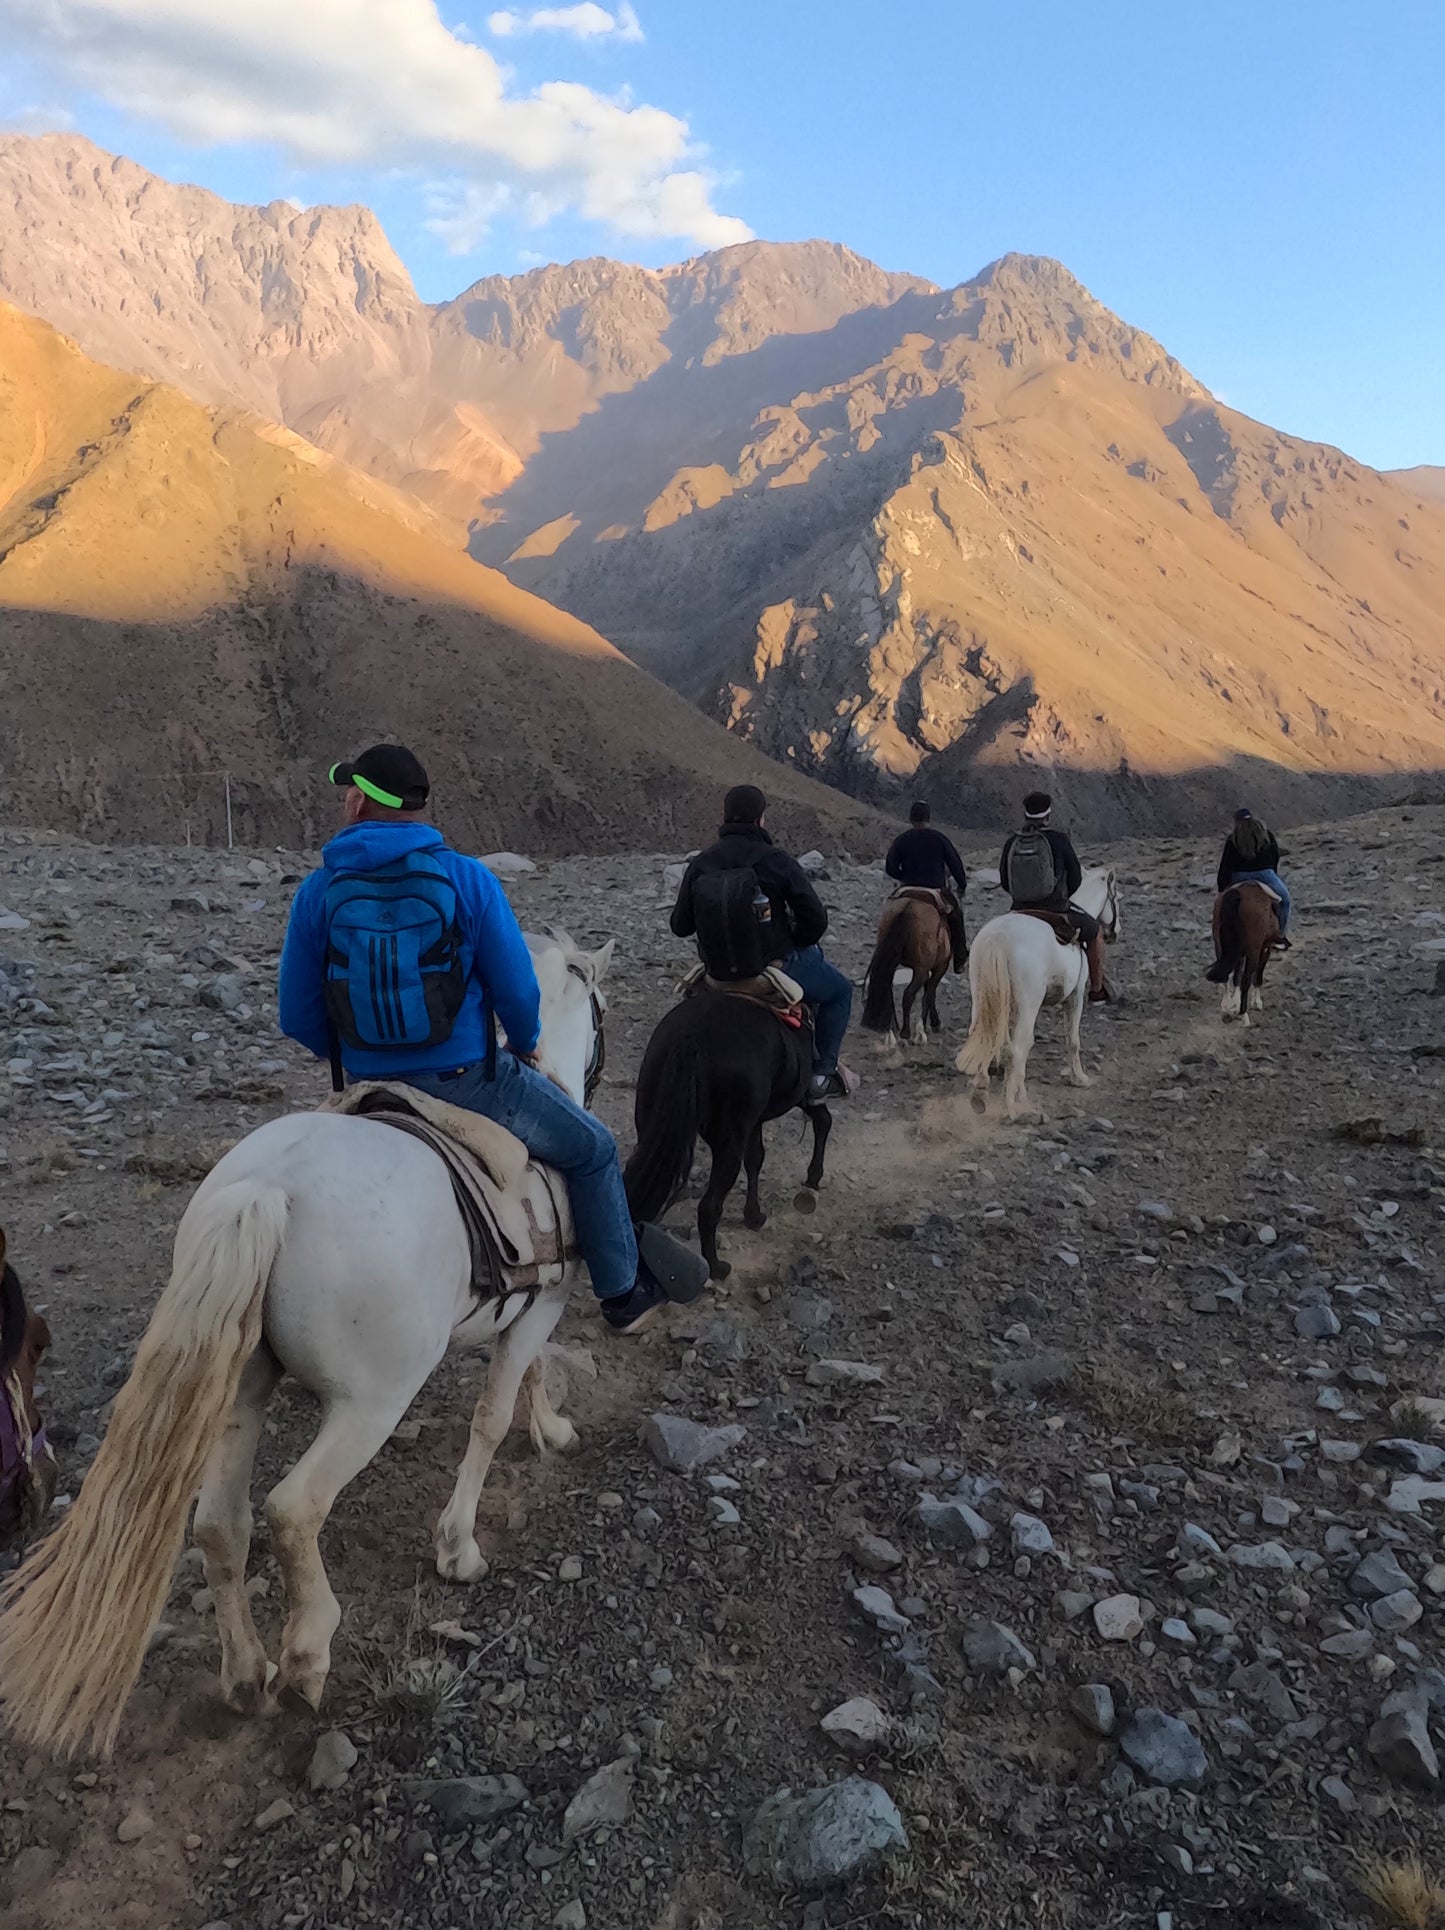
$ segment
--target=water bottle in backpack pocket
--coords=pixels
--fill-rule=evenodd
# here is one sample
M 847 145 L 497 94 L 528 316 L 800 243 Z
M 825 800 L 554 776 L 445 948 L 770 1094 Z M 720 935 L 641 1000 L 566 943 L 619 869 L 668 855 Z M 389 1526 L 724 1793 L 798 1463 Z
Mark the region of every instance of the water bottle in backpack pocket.
M 375 870 L 337 873 L 328 882 L 325 901 L 328 938 L 325 994 L 328 1017 L 344 1045 L 368 1051 L 408 1050 L 439 1045 L 449 1037 L 464 999 L 465 981 L 456 889 L 437 857 L 422 849 Z
M 709 976 L 734 981 L 759 976 L 771 960 L 772 906 L 751 865 L 738 868 L 700 873 L 693 881 L 692 898 L 699 955 Z
M 1054 849 L 1045 831 L 1031 828 L 1017 834 L 1009 851 L 1007 885 L 1012 900 L 1018 904 L 1045 905 L 1055 894 L 1058 877 Z

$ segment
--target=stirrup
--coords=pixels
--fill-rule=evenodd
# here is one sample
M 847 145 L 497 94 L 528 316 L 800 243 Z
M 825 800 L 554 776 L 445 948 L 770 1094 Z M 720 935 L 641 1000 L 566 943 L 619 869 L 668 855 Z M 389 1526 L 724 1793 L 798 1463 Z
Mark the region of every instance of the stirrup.
M 640 1264 L 654 1285 L 671 1302 L 686 1304 L 696 1300 L 708 1286 L 709 1272 L 707 1261 L 665 1228 L 653 1222 L 643 1222 L 635 1228 Z

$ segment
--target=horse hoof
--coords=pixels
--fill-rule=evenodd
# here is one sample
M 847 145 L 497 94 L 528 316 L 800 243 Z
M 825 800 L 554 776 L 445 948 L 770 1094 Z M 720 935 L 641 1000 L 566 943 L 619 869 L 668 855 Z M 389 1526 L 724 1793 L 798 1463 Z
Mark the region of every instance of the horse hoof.
M 745 1211 L 743 1217 L 744 1225 L 751 1230 L 760 1230 L 766 1226 L 768 1218 L 767 1211 L 760 1210 L 752 1215 Z
M 722 1281 L 728 1278 L 732 1270 L 731 1264 L 719 1259 L 715 1259 L 709 1262 L 709 1278 L 714 1281 Z
M 282 1708 L 299 1715 L 316 1714 L 319 1710 L 329 1669 L 327 1664 L 317 1663 L 299 1667 L 283 1664 L 277 1688 L 277 1701 Z
M 973 1111 L 979 1115 L 984 1115 L 987 1110 L 987 1098 L 983 1093 L 975 1091 L 970 1097 L 970 1104 Z
M 816 1193 L 812 1188 L 803 1187 L 795 1194 L 793 1202 L 795 1211 L 805 1216 L 812 1216 L 817 1211 L 817 1202 Z
M 275 1665 L 267 1663 L 262 1677 L 235 1683 L 228 1688 L 223 1686 L 221 1696 L 222 1702 L 232 1713 L 242 1717 L 255 1717 L 263 1713 L 267 1705 L 269 1684 L 276 1674 Z
M 436 1564 L 438 1573 L 444 1580 L 465 1584 L 480 1578 L 487 1571 L 487 1564 L 475 1539 L 470 1536 L 455 1548 L 438 1544 Z

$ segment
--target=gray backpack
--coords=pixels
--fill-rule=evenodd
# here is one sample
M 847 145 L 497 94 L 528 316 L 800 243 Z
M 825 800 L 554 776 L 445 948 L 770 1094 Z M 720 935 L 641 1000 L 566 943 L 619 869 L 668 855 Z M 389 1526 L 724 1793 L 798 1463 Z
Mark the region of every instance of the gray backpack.
M 1014 902 L 1027 905 L 1043 904 L 1054 896 L 1057 880 L 1055 856 L 1052 845 L 1045 831 L 1029 827 L 1017 835 L 1009 853 L 1007 887 Z

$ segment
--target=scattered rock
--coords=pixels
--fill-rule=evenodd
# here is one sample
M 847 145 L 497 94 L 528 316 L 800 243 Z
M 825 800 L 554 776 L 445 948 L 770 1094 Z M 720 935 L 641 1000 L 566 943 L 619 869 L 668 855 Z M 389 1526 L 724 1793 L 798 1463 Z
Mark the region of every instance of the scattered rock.
M 852 1599 L 861 1614 L 881 1633 L 888 1635 L 901 1635 L 906 1633 L 910 1625 L 908 1618 L 901 1614 L 889 1593 L 877 1585 L 865 1585 L 852 1590 Z
M 1096 1629 L 1102 1639 L 1115 1642 L 1132 1641 L 1142 1632 L 1144 1625 L 1141 1603 L 1135 1595 L 1120 1594 L 1103 1599 L 1094 1605 L 1093 1614 Z
M 563 1821 L 563 1840 L 567 1842 L 601 1827 L 619 1825 L 626 1821 L 631 1812 L 636 1764 L 635 1756 L 623 1756 L 603 1767 L 585 1782 L 568 1805 Z
M 862 1568 L 875 1573 L 888 1573 L 902 1567 L 904 1556 L 892 1543 L 881 1537 L 868 1533 L 860 1533 L 854 1537 L 851 1545 L 854 1558 Z
M 1028 1513 L 1018 1512 L 1011 1517 L 1010 1527 L 1013 1550 L 1016 1555 L 1026 1555 L 1037 1558 L 1048 1554 L 1054 1550 L 1054 1539 L 1050 1530 L 1042 1520 Z
M 883 1378 L 883 1369 L 873 1364 L 833 1359 L 813 1361 L 807 1369 L 805 1377 L 807 1384 L 814 1387 L 849 1385 L 863 1386 L 880 1384 Z
M 746 1437 L 747 1429 L 739 1424 L 711 1427 L 674 1414 L 654 1413 L 643 1425 L 643 1440 L 656 1461 L 671 1472 L 689 1473 L 719 1460 L 734 1450 Z
M 346 1734 L 340 1731 L 330 1731 L 320 1737 L 313 1752 L 308 1771 L 308 1786 L 315 1792 L 339 1789 L 346 1783 L 348 1775 L 358 1758 L 358 1752 Z
M 1121 1734 L 1120 1747 L 1127 1760 L 1149 1781 L 1167 1788 L 1199 1788 L 1207 1772 L 1207 1759 L 1200 1741 L 1184 1722 L 1154 1707 L 1144 1707 L 1134 1713 Z
M 1115 1732 L 1116 1716 L 1113 1694 L 1106 1684 L 1086 1684 L 1077 1686 L 1069 1695 L 1067 1707 L 1092 1732 L 1102 1737 L 1109 1737 Z
M 744 1834 L 744 1856 L 749 1873 L 770 1876 L 782 1888 L 806 1890 L 840 1887 L 878 1864 L 883 1858 L 908 1849 L 908 1839 L 896 1807 L 886 1791 L 876 1783 L 859 1778 L 849 1778 L 797 1797 L 784 1788 L 765 1801 Z
M 253 1827 L 257 1833 L 267 1834 L 296 1814 L 294 1807 L 286 1798 L 280 1796 L 255 1817 Z
M 154 1820 L 141 1804 L 137 1803 L 129 1808 L 116 1828 L 116 1839 L 124 1845 L 140 1840 L 154 1828 Z
M 1377 1599 L 1370 1604 L 1369 1613 L 1372 1621 L 1383 1634 L 1402 1634 L 1421 1619 L 1423 1612 L 1422 1604 L 1412 1590 L 1407 1587 Z
M 940 1500 L 926 1492 L 920 1499 L 917 1511 L 919 1521 L 931 1538 L 945 1546 L 957 1548 L 972 1548 L 991 1538 L 993 1531 L 991 1525 L 968 1504 L 957 1499 Z
M 850 1754 L 861 1755 L 886 1743 L 892 1729 L 891 1718 L 869 1698 L 858 1697 L 840 1705 L 821 1718 L 820 1727 L 836 1744 Z
M 1426 1710 L 1420 1700 L 1405 1690 L 1387 1699 L 1367 1739 L 1367 1752 L 1386 1774 L 1413 1787 L 1430 1789 L 1439 1781 L 1440 1771 L 1437 1754 L 1429 1734 Z
M 965 1626 L 962 1639 L 963 1649 L 970 1668 L 978 1672 L 1002 1675 L 1013 1669 L 1031 1671 L 1037 1666 L 1034 1656 L 1012 1631 L 999 1623 L 982 1619 L 972 1619 Z
M 1357 1599 L 1369 1602 L 1404 1592 L 1412 1592 L 1414 1585 L 1394 1554 L 1388 1550 L 1379 1550 L 1367 1555 L 1356 1565 L 1349 1578 L 1348 1589 Z
M 1228 1559 L 1233 1566 L 1250 1571 L 1275 1572 L 1293 1572 L 1296 1565 L 1292 1555 L 1277 1541 L 1267 1541 L 1259 1544 L 1234 1544 L 1229 1550 Z
M 495 875 L 504 879 L 516 877 L 536 872 L 538 868 L 535 862 L 524 856 L 508 851 L 501 851 L 483 855 L 480 860 Z
M 431 1786 L 427 1796 L 428 1805 L 445 1830 L 458 1830 L 486 1824 L 520 1807 L 527 1799 L 527 1790 L 517 1776 L 502 1774 L 456 1778 Z
M 552 1919 L 554 1930 L 585 1930 L 588 1921 L 585 1907 L 580 1899 L 574 1899 L 562 1907 Z

